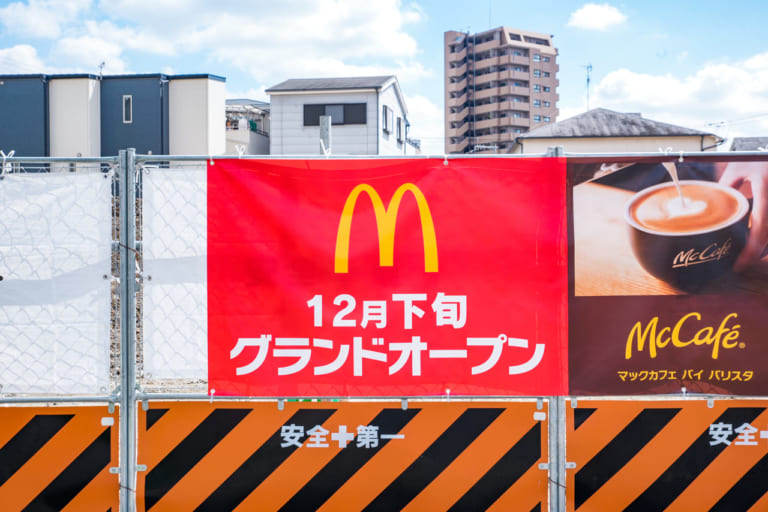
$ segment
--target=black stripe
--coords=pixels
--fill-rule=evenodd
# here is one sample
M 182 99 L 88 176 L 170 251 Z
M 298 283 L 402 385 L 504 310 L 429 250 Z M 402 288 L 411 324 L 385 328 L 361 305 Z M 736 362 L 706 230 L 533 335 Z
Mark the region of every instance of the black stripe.
M 527 433 L 498 460 L 496 464 L 461 497 L 449 510 L 453 512 L 486 510 L 495 502 L 524 474 L 541 458 L 541 423 L 537 422 Z
M 584 421 L 592 415 L 596 410 L 596 408 L 578 408 L 574 410 L 574 430 L 578 429 Z
M 343 485 L 382 448 L 391 440 L 381 439 L 377 448 L 370 448 L 358 447 L 354 441 L 341 451 L 299 491 L 280 510 L 284 512 L 294 511 L 299 512 L 318 509 Z M 378 434 L 396 434 L 421 410 L 412 408 L 405 410 L 398 409 L 384 409 L 371 421 L 370 425 L 379 427 Z
M 539 503 L 530 511 L 533 512 L 541 512 L 541 503 Z
M 216 409 L 204 420 L 161 461 L 146 475 L 145 508 L 148 510 L 155 504 L 175 485 L 244 418 L 248 415 L 251 409 Z
M 110 444 L 111 428 L 106 428 L 99 437 L 95 440 L 28 505 L 24 508 L 24 512 L 40 511 L 61 510 L 95 478 L 110 463 L 111 455 Z
M 470 408 L 465 411 L 443 434 L 382 492 L 363 510 L 370 511 L 385 511 L 400 510 L 409 503 L 467 448 L 504 410 L 500 408 Z
M 160 409 L 151 409 L 146 412 L 146 430 L 149 430 L 164 414 L 168 412 L 169 409 L 165 408 Z
M 232 510 L 236 507 L 292 454 L 297 448 L 293 446 L 282 448 L 281 444 L 283 440 L 280 428 L 262 445 L 218 488 L 195 510 L 200 511 L 209 511 L 214 512 Z M 303 409 L 296 412 L 284 425 L 304 426 L 304 432 L 318 425 L 322 425 L 337 409 Z
M 766 454 L 714 505 L 710 512 L 727 512 L 735 510 L 748 510 L 763 496 L 768 492 L 768 454 Z
M 674 463 L 625 510 L 634 511 L 663 510 L 672 503 L 725 448 L 725 444 L 710 445 L 711 438 L 708 425 L 704 431 Z M 745 423 L 749 423 L 765 410 L 764 408 L 728 408 L 714 423 L 721 423 L 732 424 L 735 428 Z
M 72 419 L 74 415 L 36 415 L 0 449 L 0 487 L 41 449 L 63 426 Z
M 632 421 L 575 474 L 575 505 L 577 509 L 623 467 L 649 442 L 665 427 L 680 410 L 679 408 L 645 408 Z

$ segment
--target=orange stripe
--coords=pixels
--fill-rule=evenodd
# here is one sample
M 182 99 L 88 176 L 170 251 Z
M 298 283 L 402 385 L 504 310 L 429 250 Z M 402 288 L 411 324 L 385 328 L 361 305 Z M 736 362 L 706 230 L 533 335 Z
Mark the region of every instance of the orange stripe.
M 332 512 L 340 510 L 362 510 L 421 455 L 465 410 L 455 404 L 420 403 L 410 405 L 414 408 L 423 409 L 399 432 L 404 435 L 404 439 L 392 440 L 346 482 L 319 510 L 326 512 Z
M 338 431 L 338 427 L 342 425 L 346 426 L 348 432 L 354 432 L 358 425 L 367 425 L 377 412 L 381 410 L 381 406 L 360 408 L 356 407 L 342 407 L 321 426 L 329 431 L 324 441 L 330 446 L 322 448 L 313 448 L 307 447 L 308 440 L 286 460 L 253 492 L 234 510 L 241 511 L 255 510 L 264 511 L 278 510 L 308 482 L 334 457 L 340 452 L 338 441 L 331 440 L 331 434 Z
M 548 471 L 538 469 L 539 462 L 545 462 L 541 459 L 530 469 L 511 487 L 495 502 L 487 509 L 487 512 L 530 511 L 539 503 L 541 503 L 541 510 L 544 511 L 548 510 Z
M 217 404 L 193 403 L 163 404 L 152 404 L 153 409 L 169 409 L 150 429 L 146 431 L 146 411 L 140 410 L 138 463 L 147 465 L 149 472 L 161 461 L 182 441 L 204 421 L 206 417 L 217 408 L 227 407 Z
M 281 427 L 284 418 L 278 415 L 275 404 L 256 404 L 248 415 L 172 488 L 152 508 L 152 512 L 191 510 L 197 507 L 208 497 L 265 442 Z
M 768 508 L 768 492 L 759 499 L 757 501 L 747 512 L 765 512 Z
M 722 410 L 709 409 L 705 414 L 701 407 L 706 408 L 706 402 L 691 402 L 685 405 L 681 404 L 682 410 L 634 457 L 583 504 L 580 510 L 622 510 L 631 503 L 655 481 L 680 456 L 701 433 L 706 425 L 720 414 Z M 659 404 L 645 402 L 637 405 L 639 411 L 646 407 L 660 407 L 668 404 Z
M 457 501 L 523 436 L 534 426 L 533 414 L 535 410 L 535 404 L 524 404 L 524 406 L 507 409 L 431 483 L 402 510 L 415 512 L 426 510 L 446 510 Z
M 756 446 L 741 446 L 732 444 L 726 448 L 686 490 L 667 508 L 665 512 L 684 512 L 692 510 L 710 510 L 768 451 L 768 443 L 760 439 L 758 430 L 755 435 Z M 750 424 L 754 426 L 768 424 L 768 412 L 764 412 Z M 710 424 L 701 425 L 701 431 L 705 430 Z M 740 425 L 732 425 L 736 428 Z
M 0 488 L 0 502 L 5 510 L 22 509 L 50 484 L 54 479 L 102 433 L 105 427 L 101 426 L 100 419 L 104 414 L 100 411 L 85 410 L 79 412 L 44 446 Z M 58 411 L 57 414 L 67 414 Z M 51 409 L 45 411 L 50 413 Z
M 36 415 L 40 412 L 40 409 L 0 407 L 0 449 L 17 434 Z M 45 411 L 50 413 L 51 411 Z
M 107 511 L 110 508 L 115 512 L 119 509 L 119 475 L 109 473 L 109 466 L 103 470 L 79 493 L 63 508 L 61 512 L 77 512 L 89 510 Z
M 581 468 L 590 460 L 630 423 L 642 410 L 643 406 L 636 403 L 618 402 L 614 404 L 594 403 L 583 401 L 582 406 L 586 408 L 598 407 L 596 411 L 575 431 L 571 429 L 567 430 L 568 448 L 568 460 L 577 463 L 577 467 Z M 568 416 L 568 426 L 573 427 L 574 411 L 569 405 L 566 409 Z

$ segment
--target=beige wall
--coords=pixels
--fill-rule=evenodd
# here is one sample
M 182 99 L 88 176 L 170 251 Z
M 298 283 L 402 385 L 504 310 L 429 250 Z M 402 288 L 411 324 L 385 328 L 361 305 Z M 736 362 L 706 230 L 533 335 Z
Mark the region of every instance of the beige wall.
M 631 153 L 646 152 L 657 153 L 661 151 L 677 152 L 681 151 L 690 152 L 697 152 L 702 151 L 702 145 L 708 151 L 715 151 L 715 138 L 711 136 L 705 136 L 702 143 L 702 136 L 680 136 L 676 137 L 631 137 L 559 138 L 535 139 L 521 139 L 522 145 L 517 143 L 512 153 L 537 154 L 544 154 L 549 147 L 562 146 L 566 153 Z

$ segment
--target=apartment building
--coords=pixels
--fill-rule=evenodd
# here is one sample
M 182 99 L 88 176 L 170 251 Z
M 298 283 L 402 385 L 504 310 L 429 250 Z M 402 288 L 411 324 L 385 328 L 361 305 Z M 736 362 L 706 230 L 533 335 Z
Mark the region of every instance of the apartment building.
M 507 153 L 513 148 L 517 136 L 530 130 L 555 122 L 558 113 L 557 104 L 557 49 L 552 46 L 552 36 L 504 27 L 473 34 L 467 32 L 449 31 L 444 33 L 445 105 L 446 153 Z
M 133 147 L 141 154 L 224 154 L 225 147 L 225 78 L 208 74 L 182 75 L 148 74 L 98 76 L 88 74 L 71 74 L 51 75 L 37 74 L 33 75 L 0 75 L 0 109 L 4 116 L 0 129 L 0 148 L 6 152 L 13 150 L 16 156 L 43 157 L 84 157 L 115 156 L 120 149 Z

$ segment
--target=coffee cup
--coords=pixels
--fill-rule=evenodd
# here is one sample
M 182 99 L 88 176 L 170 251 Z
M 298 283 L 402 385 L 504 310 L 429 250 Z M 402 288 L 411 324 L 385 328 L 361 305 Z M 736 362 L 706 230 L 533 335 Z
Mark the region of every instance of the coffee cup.
M 663 183 L 639 191 L 628 202 L 625 209 L 625 218 L 630 230 L 630 243 L 636 258 L 643 268 L 653 276 L 681 289 L 694 291 L 731 270 L 746 241 L 750 208 L 747 199 L 735 189 L 713 182 L 694 180 L 679 181 L 682 200 L 674 182 Z

